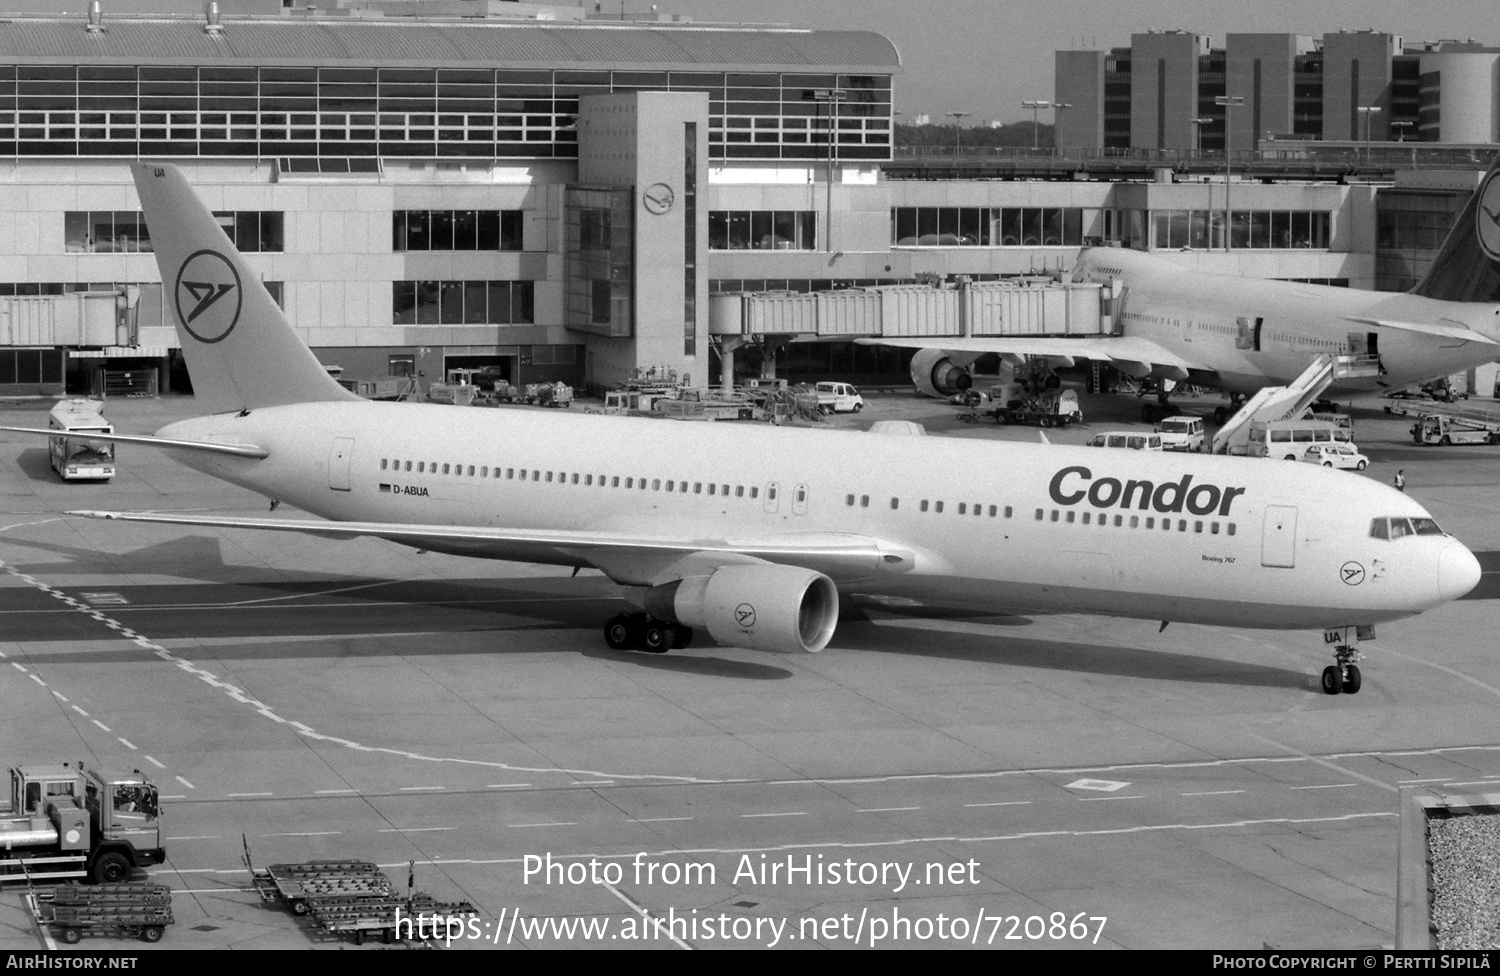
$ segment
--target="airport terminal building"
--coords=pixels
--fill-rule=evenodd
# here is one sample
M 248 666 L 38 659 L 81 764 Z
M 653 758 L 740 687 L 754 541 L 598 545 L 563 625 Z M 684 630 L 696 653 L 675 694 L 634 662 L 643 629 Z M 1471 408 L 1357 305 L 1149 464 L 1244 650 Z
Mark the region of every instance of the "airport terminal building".
M 1224 182 L 1170 171 L 1127 183 L 1081 171 L 1060 179 L 942 179 L 893 177 L 893 91 L 902 68 L 896 47 L 878 33 L 594 18 L 592 4 L 353 2 L 328 10 L 256 0 L 197 8 L 197 0 L 124 0 L 80 14 L 19 14 L 0 22 L 0 204 L 0 393 L 36 394 L 88 388 L 103 370 L 154 369 L 166 385 L 178 360 L 151 245 L 124 162 L 143 157 L 179 164 L 320 358 L 352 379 L 414 374 L 429 384 L 456 366 L 501 366 L 514 384 L 555 380 L 604 389 L 647 369 L 671 370 L 704 385 L 719 368 L 718 348 L 747 343 L 778 357 L 783 372 L 837 376 L 901 375 L 897 352 L 791 335 L 739 335 L 711 318 L 709 295 L 996 278 L 1066 269 L 1086 244 L 1168 250 L 1199 269 L 1370 287 L 1410 274 L 1437 245 L 1429 213 L 1462 200 L 1478 173 L 1415 180 L 1403 219 L 1377 222 L 1377 185 L 1343 180 L 1235 182 L 1231 217 Z

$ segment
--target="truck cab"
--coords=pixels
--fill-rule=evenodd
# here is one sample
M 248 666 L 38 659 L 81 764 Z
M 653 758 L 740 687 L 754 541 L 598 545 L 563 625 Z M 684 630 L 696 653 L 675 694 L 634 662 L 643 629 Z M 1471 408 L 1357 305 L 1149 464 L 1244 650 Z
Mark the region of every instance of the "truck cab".
M 8 796 L 0 800 L 0 881 L 13 877 L 51 878 L 88 876 L 98 883 L 114 883 L 127 880 L 133 868 L 161 863 L 165 856 L 161 835 L 159 795 L 156 786 L 139 770 L 123 773 L 106 773 L 67 763 L 22 765 L 11 768 Z
M 821 410 L 825 413 L 859 412 L 865 404 L 857 388 L 847 383 L 826 381 L 815 383 L 815 389 Z

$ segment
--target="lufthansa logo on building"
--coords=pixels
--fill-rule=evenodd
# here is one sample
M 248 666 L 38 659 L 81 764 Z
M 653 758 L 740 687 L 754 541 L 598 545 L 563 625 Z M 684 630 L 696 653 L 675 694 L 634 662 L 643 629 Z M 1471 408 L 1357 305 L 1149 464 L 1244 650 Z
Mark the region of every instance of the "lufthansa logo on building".
M 735 621 L 738 626 L 745 628 L 749 628 L 754 626 L 756 618 L 756 612 L 754 607 L 747 603 L 742 603 L 735 608 L 734 613 Z
M 242 309 L 243 289 L 238 275 L 231 263 L 222 254 L 210 249 L 203 249 L 192 254 L 180 267 L 175 286 L 175 301 L 178 318 L 189 333 L 203 343 L 216 343 L 227 337 L 237 324 Z
M 1478 207 L 1476 215 L 1476 235 L 1481 248 L 1491 261 L 1500 261 L 1500 177 L 1500 173 L 1492 173 L 1486 179 L 1479 192 Z

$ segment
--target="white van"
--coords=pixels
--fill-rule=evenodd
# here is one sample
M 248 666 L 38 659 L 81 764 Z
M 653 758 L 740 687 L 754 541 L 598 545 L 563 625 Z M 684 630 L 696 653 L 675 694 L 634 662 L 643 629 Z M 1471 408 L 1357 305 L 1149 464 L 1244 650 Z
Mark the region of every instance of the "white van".
M 826 381 L 816 383 L 815 387 L 820 409 L 825 413 L 859 412 L 864 407 L 864 401 L 857 388 L 847 383 Z
M 1351 429 L 1336 422 L 1302 419 L 1275 421 L 1251 421 L 1247 454 L 1253 457 L 1268 457 L 1298 461 L 1313 444 L 1341 443 L 1353 446 Z
M 1190 416 L 1174 416 L 1163 419 L 1155 427 L 1155 431 L 1160 434 L 1163 449 L 1171 451 L 1201 452 L 1204 444 L 1204 424 L 1202 418 Z
M 1097 434 L 1087 442 L 1086 446 L 1130 449 L 1154 451 L 1164 450 L 1163 438 L 1158 434 L 1133 431 L 1116 431 Z

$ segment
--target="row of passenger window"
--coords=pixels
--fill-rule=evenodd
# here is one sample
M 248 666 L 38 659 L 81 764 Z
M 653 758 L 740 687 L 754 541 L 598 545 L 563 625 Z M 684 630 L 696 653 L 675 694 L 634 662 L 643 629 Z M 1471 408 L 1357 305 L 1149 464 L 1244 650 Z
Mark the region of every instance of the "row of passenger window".
M 758 499 L 760 487 L 656 478 L 611 476 L 558 471 L 481 465 L 444 463 L 381 458 L 381 470 L 509 480 L 529 481 L 537 483 L 563 484 L 700 494 L 715 496 Z
M 1044 521 L 1089 524 L 1118 527 L 1156 529 L 1158 520 L 1155 516 L 1145 516 L 1096 513 L 1084 511 L 1080 514 L 1075 510 L 1061 511 L 1057 509 L 1047 510 L 1038 507 L 1035 511 L 1035 520 Z M 1176 531 L 1203 534 L 1206 524 L 1210 534 L 1220 534 L 1221 522 L 1215 521 L 1176 519 Z M 1173 519 L 1164 517 L 1159 520 L 1161 531 L 1173 531 Z M 1236 534 L 1236 523 L 1223 523 L 1225 534 L 1232 536 Z

